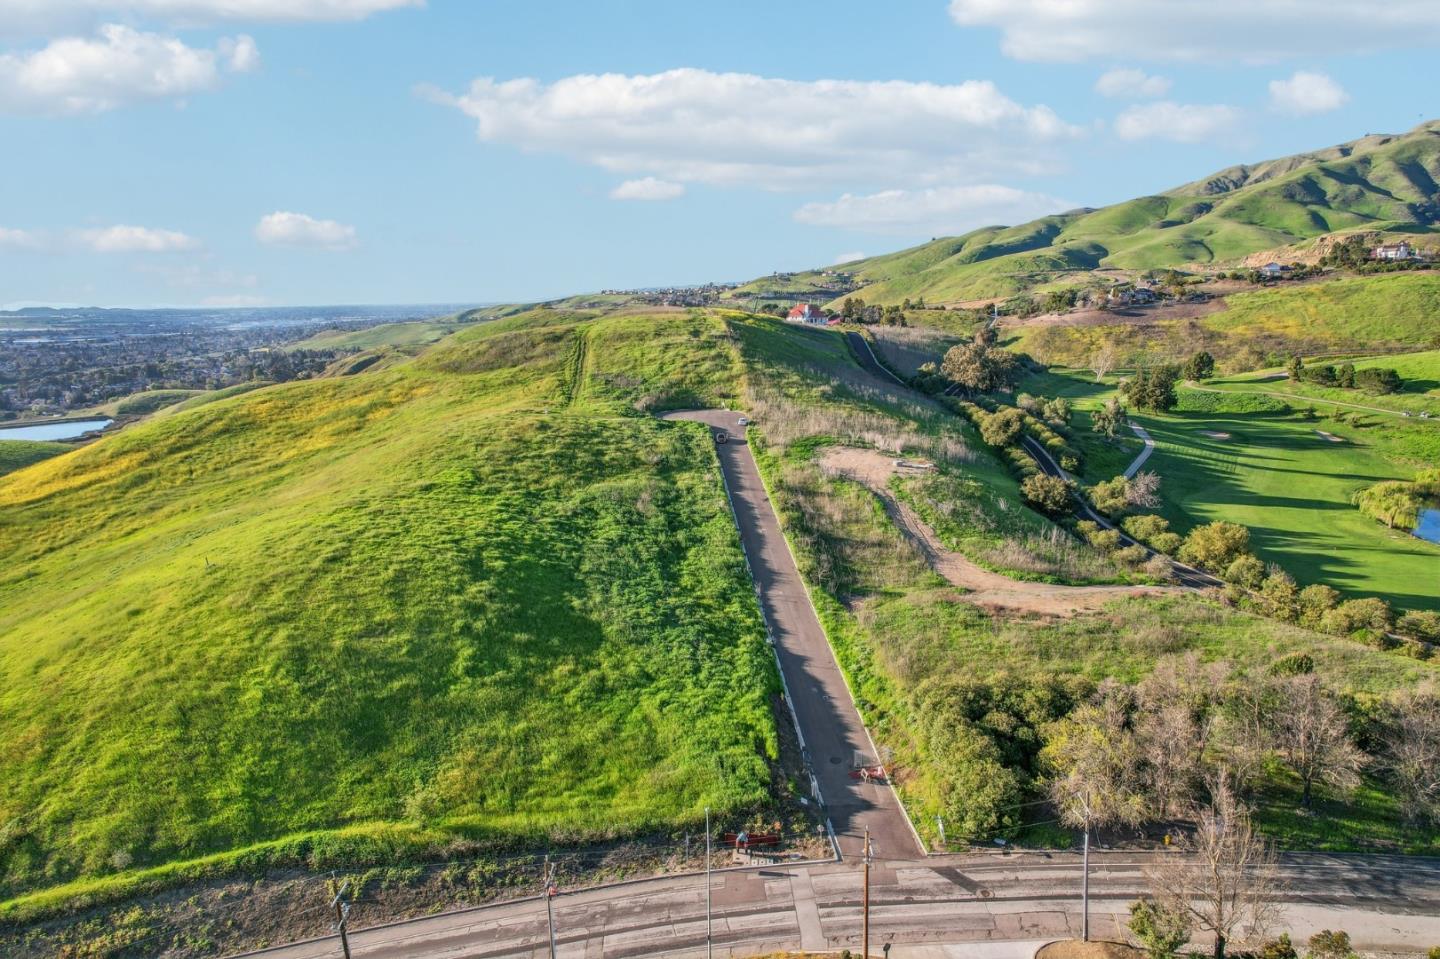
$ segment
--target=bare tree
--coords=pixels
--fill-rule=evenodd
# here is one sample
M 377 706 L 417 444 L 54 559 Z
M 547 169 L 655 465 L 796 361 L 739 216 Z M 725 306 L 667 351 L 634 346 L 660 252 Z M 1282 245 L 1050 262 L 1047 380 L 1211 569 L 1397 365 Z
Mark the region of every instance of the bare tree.
M 1113 690 L 1103 690 L 1100 702 L 1083 706 L 1050 726 L 1039 758 L 1049 773 L 1048 792 L 1064 824 L 1083 830 L 1082 875 L 1082 939 L 1089 940 L 1089 848 L 1091 831 L 1104 826 L 1136 824 L 1143 819 L 1144 809 L 1140 786 L 1138 748 L 1134 734 L 1128 727 L 1124 699 Z
M 1218 768 L 1218 775 L 1243 795 L 1255 783 L 1274 750 L 1274 734 L 1271 716 L 1281 702 L 1276 684 L 1241 678 L 1223 692 L 1223 703 L 1211 731 L 1211 743 Z
M 1315 784 L 1323 784 L 1344 795 L 1359 785 L 1359 771 L 1364 766 L 1365 754 L 1352 742 L 1346 716 L 1315 675 L 1308 674 L 1285 679 L 1281 691 L 1285 705 L 1273 712 L 1275 744 L 1284 761 L 1300 779 L 1302 784 L 1302 806 L 1311 806 Z
M 1098 383 L 1117 365 L 1119 357 L 1119 350 L 1114 340 L 1106 337 L 1092 355 L 1090 364 Z
M 1380 758 L 1383 768 L 1394 787 L 1407 823 L 1417 825 L 1427 821 L 1440 823 L 1440 696 L 1432 687 L 1404 694 L 1396 699 L 1392 707 L 1392 718 Z
M 1165 817 L 1191 808 L 1195 794 L 1205 777 L 1204 755 L 1214 722 L 1214 708 L 1230 667 L 1224 662 L 1204 664 L 1196 652 L 1160 659 L 1152 673 L 1137 686 L 1139 708 L 1135 724 L 1136 734 L 1144 764 L 1144 779 L 1157 812 Z
M 1159 475 L 1151 471 L 1141 471 L 1132 476 L 1126 486 L 1126 499 L 1128 504 L 1133 507 L 1148 509 L 1156 509 L 1162 504 L 1158 493 L 1161 481 Z
M 1167 857 L 1146 873 L 1154 895 L 1167 909 L 1188 914 L 1197 929 L 1212 935 L 1214 959 L 1224 959 L 1227 946 L 1240 937 L 1260 938 L 1279 918 L 1278 898 L 1282 890 L 1274 849 L 1255 834 L 1248 810 L 1223 783 L 1216 786 L 1210 805 L 1194 811 L 1196 829 L 1179 844 L 1184 855 Z

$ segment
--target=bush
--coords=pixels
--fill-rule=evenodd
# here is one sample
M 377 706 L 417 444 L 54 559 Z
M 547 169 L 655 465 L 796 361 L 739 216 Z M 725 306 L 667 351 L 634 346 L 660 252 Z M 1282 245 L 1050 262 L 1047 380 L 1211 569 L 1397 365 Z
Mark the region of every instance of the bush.
M 1188 914 L 1181 909 L 1159 904 L 1149 899 L 1143 898 L 1131 904 L 1129 928 L 1150 959 L 1170 959 L 1178 954 L 1178 950 L 1189 941 L 1191 929 Z
M 1296 614 L 1296 607 L 1299 591 L 1295 580 L 1288 572 L 1272 564 L 1260 586 L 1260 590 L 1270 608 L 1272 614 L 1287 621 L 1293 619 Z
M 1174 570 L 1170 561 L 1163 555 L 1154 555 L 1146 562 L 1143 568 L 1144 573 L 1156 580 L 1166 583 L 1174 578 Z
M 1017 409 L 1008 407 L 981 419 L 980 430 L 983 440 L 988 444 L 996 448 L 1012 446 L 1020 435 L 1024 421 L 1023 414 Z
M 1114 555 L 1117 560 L 1129 566 L 1138 566 L 1146 561 L 1149 556 L 1149 551 L 1142 545 L 1132 545 L 1117 549 Z
M 1265 566 L 1258 558 L 1251 554 L 1245 554 L 1234 559 L 1225 569 L 1223 579 L 1229 583 L 1249 589 L 1258 589 L 1265 577 Z
M 1187 535 L 1179 552 L 1179 558 L 1184 562 L 1209 568 L 1213 570 L 1224 570 L 1236 559 L 1248 552 L 1249 534 L 1245 527 L 1222 521 L 1217 521 L 1195 528 Z
M 1271 674 L 1277 676 L 1288 676 L 1307 675 L 1313 673 L 1315 664 L 1313 657 L 1306 653 L 1296 652 L 1281 657 L 1273 662 L 1269 668 Z
M 1361 630 L 1368 630 L 1382 635 L 1391 631 L 1393 627 L 1393 614 L 1387 602 L 1375 597 L 1368 597 L 1342 603 L 1322 615 L 1321 624 L 1323 631 L 1345 635 Z
M 1109 516 L 1116 516 L 1124 512 L 1128 504 L 1128 483 L 1124 476 L 1116 476 L 1110 480 L 1104 481 L 1089 488 L 1088 493 L 1090 500 L 1097 510 Z
M 1403 615 L 1399 620 L 1396 626 L 1396 631 L 1406 636 L 1421 640 L 1432 642 L 1440 641 L 1440 613 L 1432 611 L 1411 611 Z
M 1050 515 L 1059 515 L 1068 511 L 1070 503 L 1070 486 L 1062 479 L 1043 474 L 1037 474 L 1026 478 L 1021 485 L 1021 491 L 1027 503 L 1038 510 Z
M 1299 619 L 1303 624 L 1312 626 L 1317 625 L 1325 614 L 1339 603 L 1339 593 L 1331 587 L 1321 584 L 1315 584 L 1301 589 L 1297 597 L 1297 603 Z
M 1348 959 L 1354 955 L 1349 935 L 1343 931 L 1332 931 L 1327 929 L 1310 937 L 1308 942 L 1309 948 L 1309 954 L 1312 959 Z
M 1298 959 L 1297 953 L 1287 932 L 1275 939 L 1267 940 L 1256 953 L 1256 959 Z

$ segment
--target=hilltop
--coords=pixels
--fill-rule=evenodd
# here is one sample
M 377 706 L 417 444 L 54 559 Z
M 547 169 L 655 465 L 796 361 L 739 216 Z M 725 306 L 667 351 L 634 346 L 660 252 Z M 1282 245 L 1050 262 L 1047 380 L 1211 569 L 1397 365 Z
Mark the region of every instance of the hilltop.
M 1235 166 L 1168 191 L 1096 209 L 1085 208 L 1007 227 L 985 227 L 961 236 L 941 238 L 913 248 L 850 263 L 836 269 L 849 274 L 857 295 L 869 303 L 889 304 L 922 297 L 931 304 L 1002 298 L 1027 290 L 1077 284 L 1091 271 L 1138 271 L 1238 263 L 1251 254 L 1281 249 L 1327 234 L 1356 230 L 1425 235 L 1440 229 L 1440 123 L 1432 120 L 1405 134 L 1368 136 L 1339 146 L 1251 165 Z M 783 287 L 801 294 L 834 289 L 833 270 L 816 270 L 787 276 Z M 778 291 L 773 279 L 738 288 L 737 295 L 764 295 Z

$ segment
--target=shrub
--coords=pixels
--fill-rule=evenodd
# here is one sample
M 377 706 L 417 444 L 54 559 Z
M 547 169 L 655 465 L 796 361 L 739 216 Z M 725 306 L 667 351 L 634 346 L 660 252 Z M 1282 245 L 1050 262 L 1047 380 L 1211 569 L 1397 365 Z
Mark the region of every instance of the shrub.
M 1072 407 L 1068 400 L 1061 398 L 1055 398 L 1043 404 L 1041 415 L 1046 422 L 1062 427 L 1068 425 L 1071 417 Z
M 1116 476 L 1110 480 L 1104 481 L 1089 488 L 1088 492 L 1090 500 L 1097 510 L 1113 517 L 1125 511 L 1128 504 L 1128 484 L 1124 476 Z
M 1174 577 L 1174 570 L 1171 563 L 1165 556 L 1154 555 L 1144 565 L 1143 570 L 1146 575 L 1162 582 L 1171 581 Z
M 1249 589 L 1255 589 L 1259 587 L 1264 579 L 1266 570 L 1264 564 L 1255 556 L 1247 553 L 1236 558 L 1226 567 L 1223 577 L 1227 582 Z
M 1383 635 L 1393 629 L 1393 614 L 1387 602 L 1375 597 L 1368 597 L 1342 603 L 1322 615 L 1321 626 L 1327 632 L 1345 635 L 1361 630 L 1369 630 Z
M 1015 443 L 1021 432 L 1024 420 L 1021 411 L 1008 407 L 982 418 L 980 429 L 983 440 L 988 444 L 995 447 L 1008 447 Z
M 1133 903 L 1130 910 L 1129 928 L 1150 959 L 1170 959 L 1178 954 L 1178 950 L 1189 941 L 1191 930 L 1189 916 L 1183 909 L 1157 903 L 1149 899 L 1143 898 Z
M 1298 614 L 1301 622 L 1307 625 L 1317 625 L 1326 612 L 1334 608 L 1339 601 L 1339 593 L 1329 586 L 1322 584 L 1314 584 L 1300 590 L 1297 599 Z
M 1070 486 L 1062 479 L 1043 474 L 1037 474 L 1026 478 L 1021 485 L 1021 491 L 1027 503 L 1040 511 L 1050 515 L 1060 515 L 1068 510 L 1070 498 Z
M 1327 929 L 1313 935 L 1308 941 L 1309 949 L 1309 954 L 1312 959 L 1348 959 L 1354 955 L 1349 935 L 1343 931 L 1332 931 Z
M 1396 626 L 1396 631 L 1406 636 L 1431 642 L 1440 641 L 1440 613 L 1432 611 L 1411 611 L 1403 615 L 1399 620 Z
M 1306 675 L 1314 672 L 1314 659 L 1309 654 L 1301 652 L 1294 652 L 1281 657 L 1273 662 L 1269 668 L 1271 674 L 1277 676 L 1287 676 Z
M 1256 959 L 1299 959 L 1288 932 L 1275 939 L 1267 940 L 1256 953 Z
M 1222 521 L 1217 521 L 1197 527 L 1188 534 L 1179 552 L 1182 561 L 1216 570 L 1224 570 L 1237 558 L 1248 552 L 1249 534 L 1245 527 Z
M 1116 559 L 1130 566 L 1138 566 L 1146 561 L 1149 556 L 1149 551 L 1142 545 L 1132 545 L 1117 549 L 1114 555 Z

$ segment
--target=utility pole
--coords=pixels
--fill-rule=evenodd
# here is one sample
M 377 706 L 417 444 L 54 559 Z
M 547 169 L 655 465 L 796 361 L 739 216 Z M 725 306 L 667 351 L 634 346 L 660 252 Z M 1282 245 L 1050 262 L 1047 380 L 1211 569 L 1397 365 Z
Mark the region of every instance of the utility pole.
M 348 942 L 347 924 L 350 907 L 349 903 L 344 902 L 343 897 L 349 886 L 349 880 L 345 880 L 334 894 L 331 904 L 336 914 L 336 927 L 338 931 L 345 959 L 351 959 L 351 954 Z M 333 877 L 330 884 L 332 890 L 335 890 Z
M 1088 898 L 1089 876 L 1088 864 L 1089 858 L 1089 824 L 1087 820 L 1084 828 L 1082 862 L 1083 877 L 1082 882 L 1082 941 L 1089 942 L 1089 919 Z
M 711 845 L 710 812 L 709 807 L 705 808 L 705 850 L 706 902 L 706 933 L 707 959 L 713 959 L 713 944 L 711 928 L 711 883 L 710 879 L 711 863 Z
M 554 869 L 547 854 L 545 858 L 545 895 L 547 911 L 547 921 L 550 959 L 556 959 L 556 935 L 553 908 L 553 900 L 558 891 L 553 879 Z
M 869 959 L 869 927 L 871 844 L 868 825 L 864 832 L 863 883 L 862 955 L 863 959 Z

